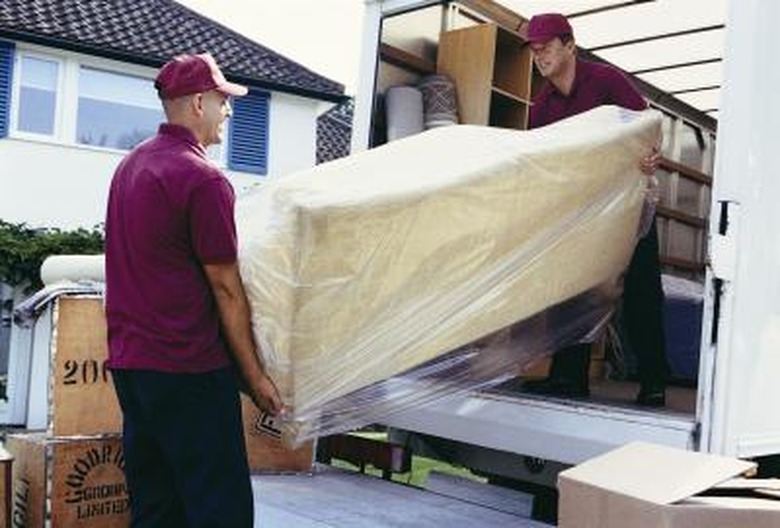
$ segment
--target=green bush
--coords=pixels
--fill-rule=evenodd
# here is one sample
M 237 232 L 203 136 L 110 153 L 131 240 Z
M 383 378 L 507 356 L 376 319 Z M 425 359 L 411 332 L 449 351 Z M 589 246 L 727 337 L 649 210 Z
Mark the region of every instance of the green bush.
M 98 226 L 90 230 L 81 228 L 69 231 L 53 228 L 33 228 L 23 224 L 13 224 L 0 220 L 0 281 L 15 286 L 22 286 L 27 292 L 43 287 L 40 278 L 40 266 L 48 256 L 64 254 L 101 254 L 104 250 L 104 241 L 102 229 Z

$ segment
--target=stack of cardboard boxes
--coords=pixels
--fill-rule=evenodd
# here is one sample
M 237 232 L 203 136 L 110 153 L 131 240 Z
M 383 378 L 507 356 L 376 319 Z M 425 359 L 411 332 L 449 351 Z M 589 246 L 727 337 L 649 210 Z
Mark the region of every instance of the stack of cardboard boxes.
M 122 416 L 107 366 L 107 335 L 102 296 L 96 295 L 61 295 L 53 300 L 48 379 L 48 417 L 46 430 L 16 432 L 7 435 L 5 445 L 12 458 L 11 514 L 14 523 L 0 522 L 0 526 L 40 528 L 47 525 L 53 528 L 90 527 L 111 528 L 129 526 L 129 498 L 123 471 L 124 463 L 121 437 Z M 242 397 L 247 448 L 251 468 L 253 472 L 272 471 L 295 472 L 310 471 L 313 463 L 313 441 L 295 450 L 286 450 L 268 427 L 262 427 L 262 415 L 247 398 Z
M 105 321 L 101 298 L 97 296 L 63 296 L 54 300 L 50 346 L 51 354 L 49 373 L 48 428 L 44 431 L 28 431 L 9 434 L 6 439 L 6 447 L 13 456 L 12 510 L 14 527 L 40 528 L 49 520 L 51 528 L 68 527 L 124 527 L 129 525 L 129 500 L 123 472 L 124 462 L 121 439 L 121 414 L 106 364 L 107 354 Z

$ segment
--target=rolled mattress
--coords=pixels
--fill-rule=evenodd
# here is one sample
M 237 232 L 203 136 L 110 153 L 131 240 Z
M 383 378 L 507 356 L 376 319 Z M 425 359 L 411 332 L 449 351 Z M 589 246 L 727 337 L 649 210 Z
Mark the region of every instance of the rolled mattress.
M 237 200 L 237 214 L 241 272 L 253 314 L 253 330 L 267 368 L 280 389 L 293 421 L 310 420 L 320 405 L 414 367 L 600 285 L 618 282 L 633 250 L 646 184 L 638 167 L 639 158 L 658 142 L 661 116 L 656 111 L 634 112 L 613 107 L 603 107 L 531 132 L 463 125 L 439 128 L 268 182 Z
M 41 265 L 40 275 L 42 283 L 47 286 L 64 281 L 90 281 L 103 282 L 105 278 L 104 267 L 105 269 L 105 257 L 102 255 L 53 255 L 46 258 Z

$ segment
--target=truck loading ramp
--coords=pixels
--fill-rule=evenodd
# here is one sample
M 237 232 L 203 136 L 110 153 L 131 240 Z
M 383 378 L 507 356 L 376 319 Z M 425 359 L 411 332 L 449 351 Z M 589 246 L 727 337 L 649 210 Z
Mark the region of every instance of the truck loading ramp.
M 462 497 L 457 498 L 355 472 L 319 465 L 314 474 L 276 475 L 253 475 L 252 480 L 255 502 L 255 528 L 397 528 L 401 527 L 428 528 L 488 528 L 503 527 L 524 528 L 549 528 L 549 525 L 509 512 L 512 508 L 489 507 Z

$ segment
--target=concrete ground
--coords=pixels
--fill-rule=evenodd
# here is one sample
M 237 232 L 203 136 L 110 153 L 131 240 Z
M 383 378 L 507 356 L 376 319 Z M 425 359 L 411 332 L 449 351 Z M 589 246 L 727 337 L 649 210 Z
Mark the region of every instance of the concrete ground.
M 328 466 L 318 465 L 314 475 L 256 475 L 252 477 L 255 496 L 255 528 L 489 528 L 503 527 L 524 528 L 549 528 L 550 525 L 531 520 L 527 516 L 529 508 L 521 494 L 513 495 L 508 490 L 497 489 L 491 494 L 489 485 L 464 483 L 458 492 L 452 481 L 438 487 L 444 492 L 434 492 Z

